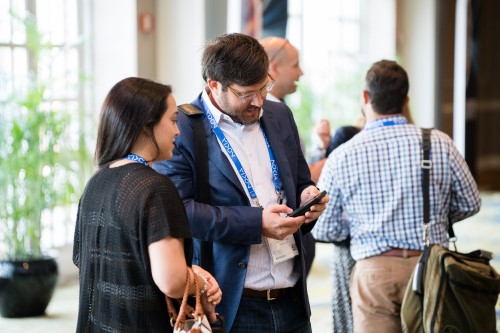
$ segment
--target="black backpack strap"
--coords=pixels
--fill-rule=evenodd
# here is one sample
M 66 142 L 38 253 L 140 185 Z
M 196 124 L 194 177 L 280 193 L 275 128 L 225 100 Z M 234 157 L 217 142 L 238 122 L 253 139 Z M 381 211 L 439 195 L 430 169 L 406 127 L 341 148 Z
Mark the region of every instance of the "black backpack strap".
M 430 137 L 432 129 L 425 128 L 421 128 L 422 138 L 423 159 L 421 163 L 422 173 L 423 212 L 424 234 L 424 240 L 425 244 L 423 254 L 421 255 L 414 272 L 412 283 L 412 290 L 420 296 L 420 310 L 423 311 L 424 285 L 426 264 L 430 254 L 431 248 L 429 245 L 428 223 L 430 222 L 430 200 L 429 196 L 430 170 L 432 167 L 432 162 L 430 159 L 431 142 Z
M 196 171 L 198 180 L 198 187 L 197 200 L 202 203 L 208 204 L 211 202 L 210 197 L 210 193 L 208 179 L 208 152 L 206 136 L 203 121 L 204 112 L 195 105 L 191 104 L 183 104 L 178 106 L 178 109 L 187 115 L 191 122 L 193 127 L 195 154 Z M 200 255 L 200 266 L 207 271 L 211 271 L 212 261 L 212 242 L 201 240 Z
M 194 136 L 195 155 L 196 169 L 198 181 L 198 192 L 197 199 L 199 202 L 209 204 L 210 202 L 210 196 L 208 178 L 208 151 L 205 131 L 203 121 L 204 112 L 196 106 L 192 104 L 183 104 L 178 106 L 178 109 L 186 114 L 192 123 Z
M 430 175 L 429 175 L 432 164 L 430 157 L 431 141 L 430 137 L 432 129 L 426 128 L 422 128 L 423 144 L 423 156 L 422 167 L 423 173 L 422 177 L 423 197 L 423 216 L 425 224 L 429 223 L 430 217 L 430 204 L 429 195 L 430 197 L 429 189 Z M 452 222 L 449 222 L 448 233 L 450 239 L 455 239 L 455 234 L 453 229 Z
M 432 129 L 425 128 L 421 128 L 422 135 L 423 139 L 423 159 L 421 164 L 422 170 L 423 209 L 423 220 L 424 224 L 428 224 L 430 219 L 430 205 L 429 194 L 430 170 L 432 166 L 432 162 L 430 159 L 430 154 L 431 144 L 430 135 Z

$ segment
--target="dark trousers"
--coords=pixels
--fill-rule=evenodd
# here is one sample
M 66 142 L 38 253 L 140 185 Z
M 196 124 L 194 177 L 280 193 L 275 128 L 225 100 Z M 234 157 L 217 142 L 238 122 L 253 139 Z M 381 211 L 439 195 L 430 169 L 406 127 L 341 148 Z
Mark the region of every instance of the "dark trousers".
M 312 333 L 310 321 L 304 307 L 302 297 L 295 291 L 275 300 L 269 301 L 265 298 L 250 297 L 242 296 L 235 320 L 230 332 L 233 333 L 254 333 L 258 332 L 273 333 Z

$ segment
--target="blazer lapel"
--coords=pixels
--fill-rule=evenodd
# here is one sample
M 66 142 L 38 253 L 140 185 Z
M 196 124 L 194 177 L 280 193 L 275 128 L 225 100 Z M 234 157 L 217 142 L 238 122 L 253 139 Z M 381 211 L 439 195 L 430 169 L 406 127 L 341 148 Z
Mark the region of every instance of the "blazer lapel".
M 244 196 L 247 196 L 231 164 L 226 156 L 223 152 L 219 144 L 218 140 L 216 136 L 213 132 L 208 121 L 205 124 L 205 128 L 207 132 L 207 142 L 209 153 L 209 160 L 218 168 L 221 173 L 237 187 Z

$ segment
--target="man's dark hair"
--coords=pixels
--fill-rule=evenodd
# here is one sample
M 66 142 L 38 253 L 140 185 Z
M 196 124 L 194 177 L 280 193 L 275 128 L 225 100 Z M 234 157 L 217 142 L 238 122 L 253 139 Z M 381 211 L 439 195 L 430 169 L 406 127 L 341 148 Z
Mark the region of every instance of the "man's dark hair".
M 366 74 L 366 89 L 369 95 L 371 103 L 375 112 L 386 115 L 393 114 L 402 113 L 409 89 L 409 85 L 408 76 L 405 70 L 394 61 L 382 60 L 373 64 Z
M 205 82 L 209 79 L 220 82 L 225 87 L 234 84 L 242 86 L 250 86 L 261 82 L 267 77 L 268 71 L 268 56 L 261 44 L 255 38 L 238 33 L 220 35 L 208 43 L 203 54 L 201 63 L 202 67 L 202 75 Z

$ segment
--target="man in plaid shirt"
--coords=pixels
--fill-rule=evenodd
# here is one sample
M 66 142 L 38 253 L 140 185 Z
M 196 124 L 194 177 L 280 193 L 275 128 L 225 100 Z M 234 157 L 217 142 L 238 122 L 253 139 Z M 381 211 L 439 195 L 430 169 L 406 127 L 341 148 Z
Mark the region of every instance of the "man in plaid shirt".
M 400 309 L 406 286 L 423 248 L 423 200 L 421 180 L 422 140 L 420 128 L 409 123 L 402 113 L 408 102 L 409 81 L 406 71 L 394 61 L 384 60 L 374 63 L 367 73 L 362 109 L 367 121 L 363 130 L 349 141 L 333 151 L 326 162 L 317 186 L 328 191 L 330 201 L 313 230 L 314 238 L 323 241 L 339 241 L 349 238 L 351 253 L 356 262 L 352 273 L 350 290 L 355 332 L 401 332 Z M 448 225 L 473 215 L 479 211 L 481 201 L 476 183 L 466 163 L 455 147 L 451 139 L 441 131 L 433 130 L 431 134 L 430 207 L 430 242 L 448 246 Z

